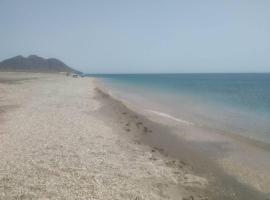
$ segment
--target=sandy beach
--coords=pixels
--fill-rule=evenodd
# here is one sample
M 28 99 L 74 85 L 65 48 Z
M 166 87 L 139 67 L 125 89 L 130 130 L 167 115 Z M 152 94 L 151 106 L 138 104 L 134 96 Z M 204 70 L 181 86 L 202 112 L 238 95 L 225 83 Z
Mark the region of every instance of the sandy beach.
M 130 199 L 134 200 L 145 199 L 172 199 L 195 200 L 218 199 L 267 199 L 268 185 L 259 185 L 258 188 L 245 184 L 227 173 L 189 146 L 191 143 L 180 141 L 170 134 L 171 128 L 163 124 L 152 121 L 139 113 L 133 111 L 100 89 L 93 78 L 74 78 L 56 74 L 16 73 L 0 72 L 0 199 Z M 268 183 L 267 177 L 264 184 Z M 187 127 L 182 130 L 188 131 Z

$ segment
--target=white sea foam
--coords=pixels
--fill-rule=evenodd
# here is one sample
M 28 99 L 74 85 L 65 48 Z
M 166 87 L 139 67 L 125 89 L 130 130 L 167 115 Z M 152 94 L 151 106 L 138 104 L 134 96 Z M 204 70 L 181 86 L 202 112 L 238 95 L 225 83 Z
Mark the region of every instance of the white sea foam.
M 166 113 L 160 112 L 153 110 L 147 110 L 147 111 L 163 117 L 165 117 L 169 119 L 171 119 L 178 122 L 188 125 L 194 125 L 194 123 L 178 118 L 175 117 Z

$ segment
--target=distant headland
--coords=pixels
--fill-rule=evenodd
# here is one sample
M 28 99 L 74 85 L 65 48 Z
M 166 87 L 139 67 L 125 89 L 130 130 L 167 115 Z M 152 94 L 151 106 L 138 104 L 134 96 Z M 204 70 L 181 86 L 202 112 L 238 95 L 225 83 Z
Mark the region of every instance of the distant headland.
M 36 55 L 31 55 L 27 57 L 25 57 L 20 55 L 2 61 L 1 63 L 0 61 L 0 71 L 4 71 L 29 72 L 41 72 L 52 73 L 63 72 L 78 73 L 80 74 L 81 72 L 71 68 L 61 61 L 55 58 L 50 58 L 46 59 Z

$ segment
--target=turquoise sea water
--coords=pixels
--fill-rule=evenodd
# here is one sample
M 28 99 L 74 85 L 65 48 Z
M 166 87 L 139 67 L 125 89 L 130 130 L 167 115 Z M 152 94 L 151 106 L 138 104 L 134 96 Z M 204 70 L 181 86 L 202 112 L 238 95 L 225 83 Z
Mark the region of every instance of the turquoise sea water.
M 142 105 L 146 109 L 151 109 L 159 111 L 184 120 L 189 121 L 200 126 L 204 126 L 221 130 L 227 132 L 238 134 L 264 142 L 270 143 L 270 74 L 118 74 L 108 75 L 88 75 L 100 78 L 106 84 L 111 88 L 115 88 L 119 92 L 133 100 L 137 103 Z

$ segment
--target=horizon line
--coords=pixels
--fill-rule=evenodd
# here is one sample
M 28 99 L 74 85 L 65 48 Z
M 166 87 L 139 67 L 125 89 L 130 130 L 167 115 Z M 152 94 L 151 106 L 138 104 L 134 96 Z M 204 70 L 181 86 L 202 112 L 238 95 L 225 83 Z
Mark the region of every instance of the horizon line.
M 136 75 L 145 74 L 270 74 L 270 70 L 269 72 L 149 72 L 143 73 L 139 72 L 137 73 L 98 73 L 100 72 L 96 73 L 85 73 L 83 74 L 92 75 L 128 75 L 132 74 Z

